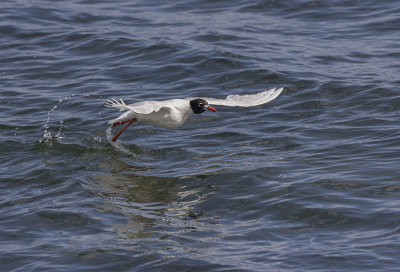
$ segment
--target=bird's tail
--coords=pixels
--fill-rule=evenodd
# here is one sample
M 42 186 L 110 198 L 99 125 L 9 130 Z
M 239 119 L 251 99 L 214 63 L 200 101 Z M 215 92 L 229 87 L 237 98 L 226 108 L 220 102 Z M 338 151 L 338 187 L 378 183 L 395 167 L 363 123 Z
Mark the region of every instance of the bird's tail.
M 130 110 L 129 105 L 128 107 L 122 99 L 120 99 L 120 101 L 118 101 L 115 99 L 113 99 L 106 102 L 105 105 L 107 107 L 112 107 L 120 109 L 118 110 L 121 111 L 125 111 Z

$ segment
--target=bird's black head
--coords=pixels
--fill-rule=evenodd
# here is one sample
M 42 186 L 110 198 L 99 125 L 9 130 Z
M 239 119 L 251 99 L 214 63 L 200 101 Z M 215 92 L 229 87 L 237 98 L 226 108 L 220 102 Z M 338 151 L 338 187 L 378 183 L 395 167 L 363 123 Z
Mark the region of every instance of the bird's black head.
M 216 112 L 217 112 L 216 109 L 208 105 L 208 102 L 203 99 L 195 99 L 190 101 L 190 106 L 194 114 L 198 114 L 202 113 L 206 110 L 210 110 Z

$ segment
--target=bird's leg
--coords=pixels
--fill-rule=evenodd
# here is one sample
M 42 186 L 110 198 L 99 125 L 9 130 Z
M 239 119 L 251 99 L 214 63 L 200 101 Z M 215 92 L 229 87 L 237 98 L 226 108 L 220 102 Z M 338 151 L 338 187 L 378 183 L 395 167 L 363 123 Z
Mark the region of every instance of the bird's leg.
M 112 128 L 126 123 L 130 122 L 130 120 L 127 120 L 125 121 L 112 123 L 114 124 L 111 126 Z
M 136 117 L 126 121 L 121 122 L 117 122 L 121 124 L 117 124 L 119 125 L 127 123 L 127 125 L 116 134 L 112 139 L 113 142 L 115 142 L 118 138 L 127 128 L 129 126 L 133 123 L 137 121 Z M 114 127 L 114 123 L 112 127 Z

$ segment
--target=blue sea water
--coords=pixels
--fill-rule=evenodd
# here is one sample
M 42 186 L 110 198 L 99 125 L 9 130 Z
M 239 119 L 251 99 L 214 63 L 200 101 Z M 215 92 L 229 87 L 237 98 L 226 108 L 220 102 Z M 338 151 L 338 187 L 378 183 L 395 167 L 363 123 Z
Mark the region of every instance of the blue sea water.
M 37 1 L 7 0 L 0 3 L 0 271 L 399 271 L 400 263 L 400 87 L 400 7 L 398 1 L 349 1 L 339 0 L 317 1 L 216 1 L 202 0 L 180 1 L 109 1 L 105 0 Z M 186 97 L 224 97 L 231 94 L 248 94 L 281 86 L 285 89 L 277 99 L 265 105 L 247 108 L 217 106 L 218 113 L 208 112 L 192 118 L 181 127 L 173 130 L 158 128 L 139 123 L 128 127 L 117 144 L 110 143 L 107 122 L 120 113 L 103 105 L 110 98 L 122 98 L 128 103 Z

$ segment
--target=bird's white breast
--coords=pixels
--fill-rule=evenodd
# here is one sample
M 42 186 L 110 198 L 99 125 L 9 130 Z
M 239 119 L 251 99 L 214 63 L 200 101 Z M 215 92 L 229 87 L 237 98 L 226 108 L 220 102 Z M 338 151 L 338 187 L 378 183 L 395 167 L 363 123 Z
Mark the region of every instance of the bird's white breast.
M 181 126 L 193 113 L 188 102 L 184 100 L 178 99 L 169 100 L 160 110 L 147 114 L 141 114 L 137 116 L 138 120 L 151 125 L 166 128 L 175 128 Z

